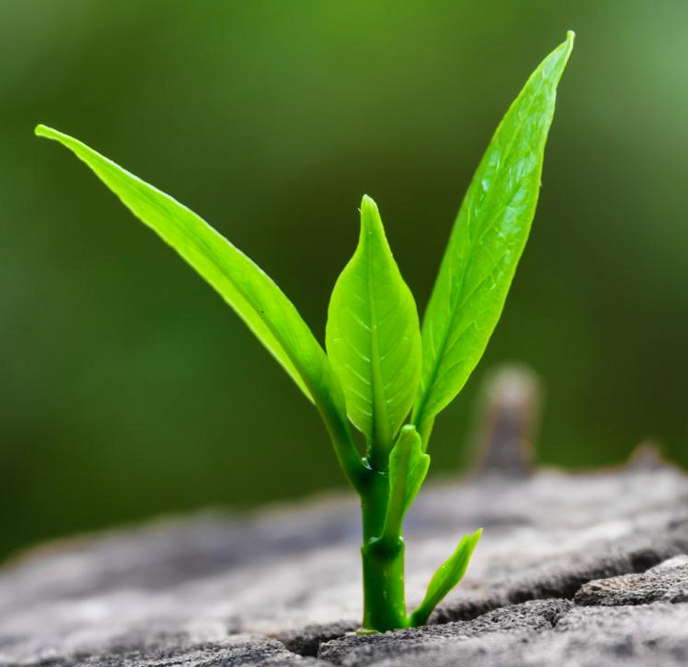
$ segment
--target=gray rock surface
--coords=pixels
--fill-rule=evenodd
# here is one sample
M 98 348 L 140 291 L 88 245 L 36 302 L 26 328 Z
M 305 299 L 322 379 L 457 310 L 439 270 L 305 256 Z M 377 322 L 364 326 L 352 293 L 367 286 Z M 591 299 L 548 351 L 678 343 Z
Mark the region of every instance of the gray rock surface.
M 684 554 L 680 554 L 661 563 L 649 569 L 647 572 L 652 573 L 660 572 L 676 568 L 682 568 L 688 566 L 688 555 Z
M 457 648 L 459 653 L 472 652 L 478 647 L 478 653 L 491 643 L 500 645 L 507 641 L 516 644 L 532 639 L 541 633 L 551 630 L 558 619 L 572 608 L 571 601 L 560 599 L 533 601 L 505 607 L 485 614 L 472 621 L 461 621 L 369 636 L 354 635 L 331 641 L 322 645 L 318 654 L 323 660 L 345 667 L 363 667 L 367 665 L 385 664 L 389 659 L 404 660 L 404 664 L 416 664 L 422 659 L 435 662 L 448 647 Z
M 685 590 L 685 566 L 680 563 L 652 570 L 666 559 L 688 553 L 688 479 L 669 466 L 637 467 L 596 474 L 566 475 L 547 470 L 522 478 L 493 473 L 460 482 L 450 479 L 423 492 L 407 521 L 408 602 L 412 606 L 420 600 L 433 570 L 450 554 L 461 535 L 482 526 L 485 532 L 467 576 L 430 620 L 441 625 L 369 637 L 347 636 L 361 616 L 358 507 L 354 496 L 330 496 L 263 511 L 243 518 L 214 515 L 195 516 L 49 545 L 6 565 L 0 572 L 0 666 L 184 665 L 189 667 L 267 664 L 428 665 L 598 665 L 686 665 L 688 606 L 676 591 Z
M 150 636 L 143 632 L 139 635 L 135 634 L 124 636 L 118 641 L 114 641 L 107 645 L 97 644 L 91 652 L 80 651 L 65 655 L 44 651 L 35 656 L 42 667 L 168 667 L 172 666 L 225 667 L 241 666 L 246 667 L 327 667 L 327 664 L 313 658 L 304 658 L 288 651 L 280 642 L 263 637 L 247 635 L 231 635 L 203 642 L 191 639 L 187 634 L 164 634 Z
M 597 605 L 614 606 L 647 604 L 659 601 L 664 601 L 673 603 L 688 602 L 688 564 L 684 564 L 688 558 L 684 555 L 672 559 L 641 574 L 628 574 L 606 579 L 592 581 L 582 585 L 573 599 L 579 605 Z
M 358 638 L 346 638 L 322 645 L 320 656 L 342 666 L 367 665 L 378 667 L 454 667 L 465 665 L 476 667 L 678 667 L 688 663 L 688 635 L 685 630 L 688 619 L 688 605 L 660 603 L 638 607 L 557 607 L 554 601 L 534 601 L 501 609 L 469 622 L 458 622 L 445 625 L 372 637 L 363 642 Z

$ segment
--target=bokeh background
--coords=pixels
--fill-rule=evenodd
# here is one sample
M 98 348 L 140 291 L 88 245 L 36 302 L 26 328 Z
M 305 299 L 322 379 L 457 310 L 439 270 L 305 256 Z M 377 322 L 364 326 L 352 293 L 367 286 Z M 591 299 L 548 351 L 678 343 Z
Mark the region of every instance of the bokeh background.
M 313 409 L 220 299 L 64 150 L 31 136 L 38 121 L 74 134 L 199 212 L 273 275 L 322 339 L 329 291 L 357 242 L 357 207 L 364 191 L 378 200 L 400 268 L 424 309 L 461 195 L 498 121 L 534 66 L 574 28 L 579 38 L 560 90 L 559 107 L 549 142 L 541 201 L 532 237 L 501 322 L 482 364 L 461 396 L 438 420 L 432 447 L 434 475 L 466 465 L 474 398 L 485 372 L 508 360 L 523 361 L 538 372 L 548 392 L 536 457 L 541 463 L 575 469 L 619 463 L 641 440 L 654 439 L 671 459 L 688 466 L 688 192 L 688 3 L 671 0 L 490 0 L 412 1 L 328 0 L 0 0 L 0 558 L 45 538 L 211 505 L 240 508 L 344 485 L 325 433 Z

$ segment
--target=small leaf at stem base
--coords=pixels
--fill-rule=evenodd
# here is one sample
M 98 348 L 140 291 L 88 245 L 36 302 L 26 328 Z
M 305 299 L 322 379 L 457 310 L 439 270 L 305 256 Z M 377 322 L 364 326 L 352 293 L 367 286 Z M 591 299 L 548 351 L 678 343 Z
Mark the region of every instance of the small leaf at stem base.
M 472 535 L 464 537 L 451 557 L 440 566 L 433 576 L 427 590 L 425 597 L 419 606 L 412 614 L 410 625 L 416 627 L 425 624 L 433 610 L 442 600 L 459 582 L 464 576 L 473 552 L 482 534 L 481 528 Z

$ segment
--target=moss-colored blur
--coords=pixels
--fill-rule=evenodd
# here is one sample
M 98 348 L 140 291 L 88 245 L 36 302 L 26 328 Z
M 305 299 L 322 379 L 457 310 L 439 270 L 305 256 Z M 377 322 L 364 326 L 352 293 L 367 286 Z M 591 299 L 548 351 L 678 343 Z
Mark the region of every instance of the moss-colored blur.
M 433 470 L 456 468 L 465 457 L 472 398 L 486 370 L 513 358 L 531 365 L 546 382 L 547 396 L 538 460 L 571 468 L 620 462 L 640 439 L 660 439 L 668 455 L 688 465 L 688 194 L 688 128 L 683 111 L 688 103 L 688 5 L 671 0 L 563 2 L 549 0 L 334 2 L 320 0 L 231 2 L 208 0 L 1 0 L 0 16 L 0 556 L 42 539 L 158 514 L 214 505 L 242 507 L 344 484 L 324 431 L 301 394 L 215 294 L 67 155 L 33 139 L 32 128 L 39 119 L 76 135 L 201 213 L 267 270 L 297 304 L 312 327 L 324 322 L 329 292 L 356 244 L 359 196 L 368 191 L 384 209 L 387 230 L 397 261 L 423 309 L 460 200 L 498 120 L 528 74 L 569 28 L 578 32 L 577 54 L 560 89 L 560 105 L 548 146 L 542 195 L 531 239 L 489 352 L 459 401 L 438 419 L 433 440 Z

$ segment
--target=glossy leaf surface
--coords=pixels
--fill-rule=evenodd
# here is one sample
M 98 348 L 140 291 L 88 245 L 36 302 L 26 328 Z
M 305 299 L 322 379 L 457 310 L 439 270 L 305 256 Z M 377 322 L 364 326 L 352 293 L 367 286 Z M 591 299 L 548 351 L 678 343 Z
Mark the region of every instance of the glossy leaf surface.
M 474 550 L 482 534 L 482 528 L 471 535 L 464 536 L 452 556 L 440 566 L 433 576 L 427 590 L 426 595 L 421 603 L 411 616 L 411 626 L 423 625 L 427 621 L 432 611 L 441 601 L 459 582 L 464 576 Z
M 394 438 L 410 410 L 419 380 L 421 366 L 419 321 L 413 296 L 402 278 L 387 241 L 377 207 L 372 199 L 366 196 L 361 203 L 361 224 L 359 242 L 355 252 L 338 279 L 330 299 L 326 336 L 328 356 L 343 386 L 349 417 L 353 422 L 380 451 L 381 459 L 391 449 Z
M 125 170 L 76 139 L 45 126 L 37 126 L 36 133 L 40 136 L 55 140 L 71 150 L 118 196 L 127 208 L 171 246 L 212 286 L 235 311 L 283 367 L 310 400 L 314 400 L 314 394 L 322 395 L 323 399 L 339 401 L 342 412 L 344 408 L 340 390 L 324 351 L 290 301 L 270 278 L 251 260 L 197 215 L 174 199 Z
M 405 425 L 402 429 L 395 445 L 391 452 L 389 462 L 389 475 L 390 491 L 384 533 L 389 536 L 401 535 L 403 518 L 417 495 L 427 474 L 430 463 L 430 457 L 423 450 L 421 438 L 413 425 Z
M 534 72 L 500 124 L 473 178 L 458 214 L 423 322 L 423 371 L 413 418 L 425 442 L 435 416 L 459 393 L 482 355 L 500 316 L 519 260 L 527 240 L 536 208 L 542 171 L 545 144 L 554 113 L 557 86 L 573 48 L 573 33 L 569 33 L 566 41 L 548 56 Z

